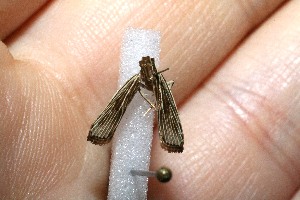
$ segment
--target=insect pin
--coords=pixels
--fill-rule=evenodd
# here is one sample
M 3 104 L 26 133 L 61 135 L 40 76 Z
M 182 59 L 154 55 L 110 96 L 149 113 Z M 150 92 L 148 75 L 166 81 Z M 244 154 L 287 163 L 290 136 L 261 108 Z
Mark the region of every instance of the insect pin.
M 87 139 L 94 144 L 103 145 L 110 142 L 117 127 L 128 106 L 137 92 L 149 103 L 151 107 L 155 109 L 157 113 L 159 134 L 161 147 L 169 152 L 174 152 L 179 153 L 183 152 L 184 138 L 183 132 L 176 105 L 170 89 L 174 82 L 167 83 L 161 72 L 163 72 L 169 69 L 158 72 L 155 65 L 154 58 L 147 57 L 143 57 L 139 64 L 141 68 L 140 72 L 129 79 L 115 94 L 107 106 L 91 126 Z M 154 92 L 155 102 L 153 103 L 145 97 L 141 90 L 141 88 Z

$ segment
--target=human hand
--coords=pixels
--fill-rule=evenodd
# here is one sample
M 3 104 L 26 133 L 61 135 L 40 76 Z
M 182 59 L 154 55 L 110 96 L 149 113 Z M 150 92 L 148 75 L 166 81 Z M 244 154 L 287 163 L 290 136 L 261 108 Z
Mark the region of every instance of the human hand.
M 120 44 L 124 31 L 128 26 L 158 30 L 162 32 L 160 66 L 171 67 L 164 74 L 167 80 L 173 79 L 175 83 L 172 89 L 179 111 L 185 137 L 185 151 L 181 154 L 169 154 L 160 148 L 156 128 L 153 145 L 151 169 L 156 169 L 163 165 L 170 167 L 175 177 L 167 184 L 159 184 L 155 179 L 149 182 L 149 199 L 289 199 L 295 195 L 300 185 L 300 36 L 300 1 L 205 1 L 80 1 L 54 1 L 46 3 L 42 0 L 28 1 L 4 1 L 0 3 L 3 10 L 0 14 L 0 35 L 5 44 L 0 44 L 0 138 L 0 196 L 4 199 L 92 199 L 97 198 L 106 199 L 110 156 L 110 144 L 100 147 L 85 141 L 90 125 L 107 104 L 117 89 Z M 36 14 L 25 21 L 32 12 Z

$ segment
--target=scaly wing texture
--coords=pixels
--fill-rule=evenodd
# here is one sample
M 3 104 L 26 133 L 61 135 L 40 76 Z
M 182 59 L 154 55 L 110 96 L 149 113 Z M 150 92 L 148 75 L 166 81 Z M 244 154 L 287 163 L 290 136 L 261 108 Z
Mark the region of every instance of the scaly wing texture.
M 127 107 L 132 100 L 139 88 L 139 83 L 140 81 L 139 74 L 136 74 L 130 79 L 125 83 L 123 87 L 119 89 L 105 109 L 91 126 L 87 139 L 87 140 L 92 142 L 94 144 L 102 145 L 107 143 L 111 140 L 116 129 L 122 117 L 125 112 Z
M 162 74 L 158 74 L 157 78 L 158 78 L 157 82 L 156 82 L 154 91 L 156 96 L 158 113 L 159 136 L 160 138 L 162 148 L 170 152 L 175 152 L 179 153 L 183 152 L 184 137 L 180 120 L 178 114 L 177 108 L 172 94 L 168 85 Z

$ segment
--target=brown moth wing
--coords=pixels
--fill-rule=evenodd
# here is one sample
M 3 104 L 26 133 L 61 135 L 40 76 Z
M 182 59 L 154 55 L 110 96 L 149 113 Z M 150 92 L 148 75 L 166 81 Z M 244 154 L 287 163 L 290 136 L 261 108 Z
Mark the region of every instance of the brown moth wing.
M 102 145 L 107 143 L 111 140 L 116 129 L 129 104 L 132 100 L 139 88 L 140 80 L 140 75 L 136 74 L 131 78 L 118 90 L 102 113 L 99 116 L 91 126 L 87 139 L 87 140 L 92 142 L 94 144 Z
M 161 147 L 169 152 L 174 152 L 179 153 L 183 152 L 184 138 L 181 123 L 179 118 L 177 108 L 173 96 L 169 87 L 165 79 L 162 74 L 158 74 L 154 89 L 154 92 L 156 97 L 158 118 L 159 134 L 161 145 Z

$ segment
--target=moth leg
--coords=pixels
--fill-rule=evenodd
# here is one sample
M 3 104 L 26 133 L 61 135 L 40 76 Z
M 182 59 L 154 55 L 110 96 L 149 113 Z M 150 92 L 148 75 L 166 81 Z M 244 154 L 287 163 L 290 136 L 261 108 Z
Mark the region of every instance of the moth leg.
M 140 86 L 145 89 L 147 89 L 146 85 L 144 83 L 140 82 Z
M 153 108 L 151 106 L 144 114 L 143 116 L 146 116 L 148 112 Z
M 174 82 L 173 80 L 169 81 L 167 83 L 169 89 L 171 90 L 172 86 L 173 88 Z
M 147 99 L 143 93 L 139 90 L 138 90 L 141 95 L 148 103 L 151 107 L 152 110 L 152 108 L 156 109 L 155 105 L 149 100 Z

